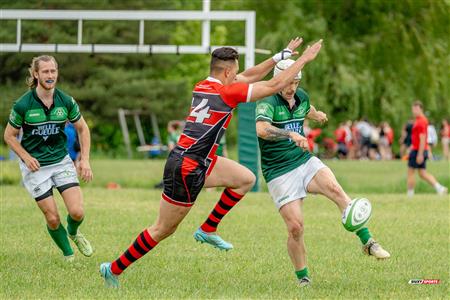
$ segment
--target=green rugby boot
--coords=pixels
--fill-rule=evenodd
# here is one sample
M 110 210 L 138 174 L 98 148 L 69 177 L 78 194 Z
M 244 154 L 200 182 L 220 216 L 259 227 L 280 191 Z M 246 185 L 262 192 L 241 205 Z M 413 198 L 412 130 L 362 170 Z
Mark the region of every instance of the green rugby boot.
M 79 250 L 84 256 L 88 257 L 92 256 L 93 252 L 92 246 L 91 245 L 89 241 L 85 238 L 83 234 L 78 231 L 76 235 L 68 235 L 69 237 L 75 244 Z

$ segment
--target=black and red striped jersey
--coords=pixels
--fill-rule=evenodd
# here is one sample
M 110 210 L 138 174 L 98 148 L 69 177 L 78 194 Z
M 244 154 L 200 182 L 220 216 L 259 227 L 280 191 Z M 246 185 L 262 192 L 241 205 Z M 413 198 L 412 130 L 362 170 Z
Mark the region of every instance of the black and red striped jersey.
M 213 161 L 220 141 L 232 117 L 232 111 L 239 103 L 248 102 L 251 96 L 252 84 L 242 83 L 235 83 L 228 85 L 224 85 L 218 80 L 209 76 L 207 79 L 196 84 L 193 93 L 192 102 L 189 116 L 186 119 L 186 124 L 184 129 L 174 150 L 176 152 L 193 159 L 207 166 Z

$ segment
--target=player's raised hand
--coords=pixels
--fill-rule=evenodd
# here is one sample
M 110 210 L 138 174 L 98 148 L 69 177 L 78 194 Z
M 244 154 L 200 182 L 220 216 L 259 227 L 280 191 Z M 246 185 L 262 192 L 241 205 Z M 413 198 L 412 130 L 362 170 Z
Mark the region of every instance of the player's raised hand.
M 312 45 L 307 47 L 307 48 L 303 53 L 301 57 L 301 58 L 305 60 L 305 62 L 309 62 L 315 59 L 321 49 L 323 40 L 321 38 L 320 40 Z
M 296 49 L 302 44 L 303 40 L 301 37 L 296 37 L 296 38 L 291 40 L 287 46 L 286 49 L 288 49 L 292 51 L 291 55 L 295 55 L 299 54 L 299 52 L 294 50 Z
M 291 40 L 285 49 L 275 54 L 272 58 L 277 64 L 279 61 L 287 59 L 294 55 L 298 54 L 298 52 L 294 50 L 301 45 L 303 39 L 299 37 L 295 37 L 297 38 Z
M 88 160 L 82 159 L 79 161 L 78 168 L 78 173 L 82 179 L 82 180 L 86 182 L 90 182 L 93 178 L 93 174 Z

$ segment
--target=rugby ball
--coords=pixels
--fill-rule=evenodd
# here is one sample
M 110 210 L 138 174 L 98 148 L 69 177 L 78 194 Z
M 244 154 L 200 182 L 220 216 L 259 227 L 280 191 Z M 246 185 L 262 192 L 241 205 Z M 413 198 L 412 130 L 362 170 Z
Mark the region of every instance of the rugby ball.
M 352 200 L 344 211 L 342 218 L 342 222 L 345 229 L 351 232 L 356 231 L 364 227 L 371 217 L 372 207 L 368 199 L 364 198 L 357 198 Z

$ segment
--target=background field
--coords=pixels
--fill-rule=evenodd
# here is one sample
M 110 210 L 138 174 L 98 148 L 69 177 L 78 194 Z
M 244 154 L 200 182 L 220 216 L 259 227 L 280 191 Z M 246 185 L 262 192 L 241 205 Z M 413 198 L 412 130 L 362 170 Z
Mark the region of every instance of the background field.
M 401 162 L 326 162 L 334 168 L 339 179 L 352 196 L 366 196 L 373 202 L 374 214 L 369 225 L 375 236 L 392 254 L 392 260 L 380 262 L 363 255 L 357 238 L 342 229 L 338 212 L 332 203 L 319 195 L 309 197 L 305 206 L 306 239 L 313 286 L 307 289 L 298 289 L 285 246 L 286 235 L 284 225 L 266 192 L 249 194 L 224 221 L 220 228 L 222 235 L 234 244 L 235 250 L 225 253 L 194 242 L 192 234 L 206 216 L 219 196 L 219 192 L 203 192 L 196 205 L 174 235 L 124 273 L 121 279 L 122 289 L 114 291 L 105 289 L 98 272 L 100 262 L 111 260 L 121 253 L 144 227 L 154 220 L 158 207 L 159 191 L 147 188 L 160 179 L 163 161 L 131 161 L 97 160 L 93 162 L 95 181 L 83 187 L 87 217 L 82 229 L 95 247 L 95 255 L 88 259 L 78 255 L 75 264 L 66 265 L 46 232 L 42 216 L 23 188 L 17 182 L 17 165 L 1 162 L 1 197 L 0 298 L 73 298 L 124 298 L 128 299 L 169 298 L 342 298 L 441 299 L 449 295 L 449 198 L 435 196 L 428 187 L 421 186 L 423 192 L 411 200 L 404 196 L 405 165 Z M 437 177 L 448 185 L 448 163 L 432 161 L 429 168 Z M 413 286 L 408 284 L 408 279 L 440 279 L 442 284 L 430 286 Z M 109 181 L 115 181 L 123 185 L 121 190 L 106 190 L 103 186 Z M 66 216 L 62 203 L 59 199 L 61 215 Z

